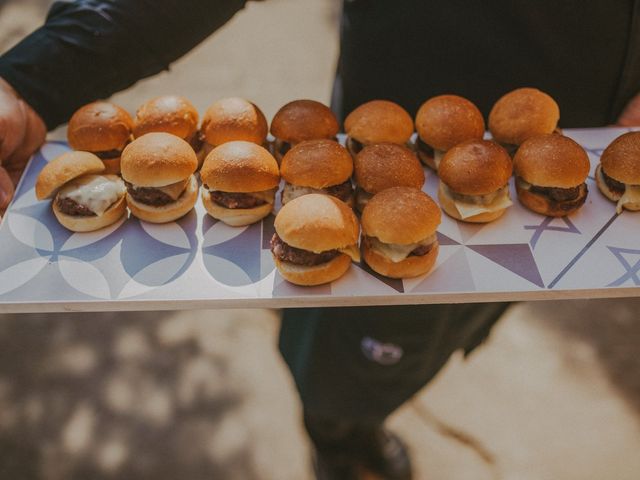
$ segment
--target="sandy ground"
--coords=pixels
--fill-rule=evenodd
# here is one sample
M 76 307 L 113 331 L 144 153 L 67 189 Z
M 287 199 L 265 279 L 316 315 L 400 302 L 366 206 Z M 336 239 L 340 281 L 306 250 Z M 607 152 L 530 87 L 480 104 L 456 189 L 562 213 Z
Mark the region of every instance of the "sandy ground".
M 300 407 L 292 382 L 275 346 L 279 317 L 273 311 L 237 310 L 223 311 L 40 315 L 7 315 L 0 317 L 0 479 L 189 479 L 310 479 L 309 446 L 299 423 Z M 640 299 L 626 300 L 523 303 L 511 308 L 486 344 L 466 360 L 455 356 L 435 381 L 389 419 L 391 424 L 410 444 L 418 479 L 564 479 L 637 479 L 640 468 L 640 358 L 637 353 L 640 342 Z M 140 83 L 113 98 L 131 111 L 144 99 L 164 93 L 185 93 L 202 112 L 211 101 L 234 94 L 254 99 L 270 118 L 283 103 L 302 96 L 328 102 L 337 49 L 337 4 L 335 0 L 271 0 L 262 4 L 252 4 L 220 31 L 163 74 Z M 42 21 L 48 2 L 36 0 L 0 1 L 0 52 Z

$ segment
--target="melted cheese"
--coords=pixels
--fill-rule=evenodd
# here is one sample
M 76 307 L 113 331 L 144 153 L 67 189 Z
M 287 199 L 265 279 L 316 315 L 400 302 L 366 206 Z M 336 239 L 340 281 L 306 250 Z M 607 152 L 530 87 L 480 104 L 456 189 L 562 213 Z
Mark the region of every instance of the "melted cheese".
M 69 198 L 89 209 L 97 215 L 101 215 L 115 202 L 124 194 L 125 190 L 124 182 L 120 178 L 115 175 L 86 175 L 68 182 L 57 195 L 61 198 Z
M 445 153 L 445 152 L 440 150 L 434 149 L 434 163 L 437 171 L 439 168 L 440 163 Z
M 405 245 L 384 243 L 375 237 L 368 237 L 369 244 L 371 248 L 395 263 L 401 262 L 407 258 L 412 251 L 421 246 L 429 245 L 435 242 L 437 238 L 435 234 L 419 242 Z
M 624 206 L 628 205 L 632 206 L 634 210 L 640 208 L 640 185 L 633 185 L 625 184 L 625 191 L 619 200 L 616 207 L 616 211 L 619 215 L 621 213 Z
M 190 176 L 188 178 L 182 181 L 172 184 L 161 187 L 155 187 L 159 190 L 166 194 L 170 197 L 175 201 L 179 198 L 186 188 L 190 180 Z
M 465 219 L 486 212 L 493 212 L 505 209 L 512 205 L 513 203 L 510 198 L 509 191 L 506 187 L 502 192 L 502 194 L 496 197 L 492 203 L 488 205 L 473 204 L 454 200 L 454 204 L 462 219 Z
M 349 256 L 355 262 L 360 262 L 360 251 L 357 244 L 355 244 L 342 248 L 338 249 L 340 252 L 345 254 Z
M 327 193 L 321 190 L 308 187 L 293 185 L 289 183 L 285 183 L 282 193 L 282 203 L 284 204 L 298 197 L 309 194 L 316 193 L 321 193 L 325 194 Z
M 370 193 L 365 191 L 360 188 L 359 187 L 356 191 L 356 204 L 357 208 L 361 213 L 367 204 L 369 200 L 374 196 Z

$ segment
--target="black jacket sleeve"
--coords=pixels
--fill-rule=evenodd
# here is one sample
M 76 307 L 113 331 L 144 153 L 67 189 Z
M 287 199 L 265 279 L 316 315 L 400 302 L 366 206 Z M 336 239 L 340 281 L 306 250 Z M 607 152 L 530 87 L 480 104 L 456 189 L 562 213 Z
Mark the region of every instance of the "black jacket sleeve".
M 247 0 L 193 0 L 189 1 L 167 0 L 81 0 L 73 2 L 57 2 L 52 6 L 45 24 L 27 37 L 0 58 L 0 74 L 43 118 L 49 130 L 67 121 L 73 111 L 82 105 L 99 98 L 104 98 L 135 83 L 139 79 L 153 75 L 169 67 L 170 63 L 189 51 L 227 21 L 244 6 Z

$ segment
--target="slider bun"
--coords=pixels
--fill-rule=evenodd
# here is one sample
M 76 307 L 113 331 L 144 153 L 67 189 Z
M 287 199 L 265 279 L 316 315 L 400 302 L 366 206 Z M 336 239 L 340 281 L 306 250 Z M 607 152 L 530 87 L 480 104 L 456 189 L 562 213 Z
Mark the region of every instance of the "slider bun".
M 101 159 L 105 169 L 103 173 L 108 174 L 115 174 L 117 175 L 121 173 L 121 156 L 115 158 L 105 159 Z
M 112 103 L 101 101 L 91 103 L 80 108 L 72 115 L 67 128 L 67 136 L 69 145 L 75 150 L 98 152 L 114 150 L 122 150 L 131 138 L 133 121 L 129 113 L 122 108 Z
M 489 130 L 496 141 L 505 144 L 521 145 L 527 138 L 536 135 L 552 133 L 556 128 L 560 115 L 559 108 L 554 99 L 547 94 L 535 88 L 519 88 L 504 95 L 495 103 L 489 115 Z
M 444 212 L 448 214 L 452 218 L 466 222 L 473 223 L 487 223 L 497 219 L 505 213 L 506 209 L 507 208 L 495 211 L 480 213 L 463 219 L 460 215 L 455 205 L 455 202 L 443 187 L 443 184 L 441 180 L 438 192 L 438 197 L 440 206 Z
M 271 134 L 276 138 L 294 144 L 306 140 L 326 138 L 330 139 L 335 137 L 339 130 L 339 124 L 333 112 L 325 105 L 317 101 L 303 99 L 305 100 L 295 100 L 281 107 L 275 115 L 271 123 Z
M 288 244 L 294 247 L 318 253 L 357 244 L 359 235 L 359 226 L 358 221 L 353 212 L 345 203 L 334 197 L 321 194 L 308 194 L 296 198 L 286 203 L 281 209 L 275 219 L 274 226 L 279 237 Z
M 405 144 L 410 138 L 413 132 L 413 120 L 406 110 L 394 102 L 383 100 L 374 100 L 359 106 L 346 117 L 344 124 L 346 135 L 366 145 L 376 143 L 387 142 L 399 144 Z
M 640 132 L 628 132 L 615 139 L 604 151 L 600 159 L 602 167 L 607 175 L 617 181 L 630 185 L 640 185 Z
M 166 95 L 151 99 L 140 106 L 136 113 L 133 126 L 133 131 L 134 137 L 138 138 L 147 133 L 154 132 L 163 132 L 172 134 L 186 140 L 190 139 L 198 130 L 198 124 L 199 116 L 197 111 L 191 102 L 184 97 L 177 95 Z
M 205 137 L 206 142 L 213 146 L 217 146 L 230 141 L 242 140 L 262 145 L 266 139 L 268 131 L 268 124 L 262 111 L 254 104 L 242 98 L 232 97 L 219 100 L 208 107 L 204 115 L 201 129 Z
M 351 258 L 345 254 L 340 254 L 328 262 L 313 266 L 305 266 L 295 264 L 281 260 L 273 255 L 275 265 L 283 278 L 294 284 L 304 286 L 311 286 L 323 284 L 331 282 L 341 277 L 349 269 L 351 262 Z
M 515 174 L 533 185 L 545 187 L 572 188 L 584 183 L 589 173 L 590 165 L 588 155 L 582 147 L 570 138 L 556 134 L 546 134 L 529 138 L 518 148 L 513 161 Z
M 37 179 L 35 187 L 36 199 L 41 200 L 52 197 L 58 189 L 68 182 L 83 175 L 105 173 L 105 166 L 101 160 L 95 155 L 91 153 L 80 151 L 70 151 L 62 154 L 47 163 L 41 171 Z
M 610 189 L 602 176 L 602 163 L 596 167 L 595 177 L 597 186 L 602 193 L 610 200 L 614 202 L 618 202 L 622 196 L 622 194 L 616 192 Z
M 492 141 L 484 140 L 470 140 L 451 148 L 441 160 L 438 173 L 441 180 L 455 192 L 466 195 L 483 195 L 495 192 L 506 184 L 511 176 L 513 167 L 511 158 L 504 148 Z
M 374 194 L 388 188 L 398 186 L 406 186 L 421 189 L 425 180 L 424 171 L 417 157 L 411 150 L 404 146 L 392 143 L 382 143 L 367 146 L 358 153 L 354 160 L 354 177 L 358 186 L 367 192 Z
M 185 190 L 177 201 L 161 206 L 153 206 L 138 202 L 127 192 L 126 197 L 127 203 L 130 210 L 133 215 L 142 220 L 152 223 L 167 223 L 179 219 L 188 213 L 193 207 L 197 201 L 198 187 L 198 183 L 192 174 Z
M 415 123 L 418 134 L 425 143 L 438 150 L 445 151 L 466 140 L 479 140 L 483 138 L 485 127 L 483 116 L 479 110 L 471 101 L 456 95 L 440 95 L 427 100 L 419 109 L 416 115 Z
M 117 222 L 122 216 L 126 214 L 126 208 L 127 206 L 124 194 L 106 210 L 102 215 L 88 216 L 75 216 L 64 213 L 57 207 L 57 197 L 52 203 L 52 209 L 59 223 L 69 230 L 76 232 L 88 232 L 97 230 Z
M 192 147 L 184 140 L 176 136 L 162 132 L 151 132 L 136 139 L 127 146 L 122 153 L 121 162 L 122 177 L 128 182 L 138 186 L 149 187 L 161 187 L 181 181 L 190 176 L 197 169 L 197 157 Z
M 214 218 L 218 219 L 231 226 L 243 226 L 255 223 L 269 215 L 273 209 L 273 204 L 267 203 L 253 208 L 241 209 L 232 209 L 226 208 L 213 202 L 209 193 L 207 190 L 203 190 L 201 195 L 203 204 L 208 213 Z
M 586 195 L 573 202 L 574 204 L 571 209 L 562 208 L 555 202 L 551 201 L 548 196 L 530 191 L 521 187 L 517 181 L 516 184 L 516 188 L 519 200 L 521 203 L 531 210 L 537 213 L 548 216 L 556 217 L 560 217 L 568 215 L 582 207 L 583 203 L 582 198 L 586 199 Z M 565 207 L 569 204 L 565 203 Z
M 425 193 L 420 190 L 409 187 L 393 187 L 376 194 L 369 201 L 363 211 L 361 219 L 362 230 L 365 235 L 378 238 L 382 242 L 392 244 L 408 244 L 420 242 L 434 233 L 441 221 L 441 212 L 437 204 Z
M 428 273 L 433 267 L 436 261 L 440 246 L 436 243 L 428 253 L 422 256 L 409 256 L 405 259 L 399 262 L 394 262 L 368 246 L 368 242 L 364 241 L 362 247 L 362 251 L 364 260 L 373 270 L 382 275 L 393 278 L 407 278 L 416 277 Z
M 309 187 L 319 189 L 343 183 L 350 178 L 353 172 L 353 159 L 347 150 L 340 144 L 332 140 L 321 139 L 300 142 L 287 152 L 283 158 L 280 166 L 282 178 L 290 184 Z
M 210 190 L 217 190 L 227 192 L 254 192 L 272 189 L 279 185 L 279 172 L 277 163 L 273 156 L 262 146 L 246 141 L 231 141 L 223 144 L 215 148 L 207 155 L 200 173 L 203 184 L 207 185 Z

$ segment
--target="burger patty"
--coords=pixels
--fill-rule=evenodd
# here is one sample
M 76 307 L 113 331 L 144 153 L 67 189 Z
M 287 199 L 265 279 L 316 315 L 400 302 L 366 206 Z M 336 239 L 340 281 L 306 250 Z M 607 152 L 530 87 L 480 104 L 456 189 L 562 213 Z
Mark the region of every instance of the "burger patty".
M 410 252 L 409 256 L 423 256 L 427 254 L 432 250 L 434 245 L 435 245 L 435 242 L 427 245 L 421 245 Z
M 135 201 L 152 206 L 163 206 L 175 201 L 167 194 L 158 189 L 151 187 L 134 187 L 130 182 L 125 182 L 128 192 Z
M 544 195 L 554 202 L 558 203 L 569 202 L 575 200 L 581 196 L 586 196 L 586 183 L 578 186 L 569 188 L 545 187 L 531 185 L 530 191 L 533 193 Z
M 279 152 L 281 156 L 283 156 L 292 148 L 292 144 L 288 142 L 284 141 L 280 141 L 278 147 L 278 152 Z
M 74 200 L 70 198 L 57 198 L 57 205 L 60 211 L 65 214 L 73 216 L 82 216 L 86 217 L 91 216 L 96 216 L 96 214 L 87 207 L 78 203 Z
M 305 250 L 293 247 L 284 242 L 275 232 L 270 242 L 270 244 L 272 253 L 282 261 L 286 261 L 297 265 L 308 266 L 314 266 L 328 262 L 341 254 L 338 250 L 329 250 L 318 254 Z
M 202 149 L 204 141 L 204 136 L 201 132 L 197 131 L 199 132 L 194 133 L 191 138 L 187 140 L 187 141 L 193 149 L 196 152 L 198 152 Z
M 264 199 L 258 198 L 249 193 L 228 192 L 218 191 L 210 191 L 211 200 L 215 203 L 229 209 L 248 209 L 260 206 L 267 203 Z
M 97 152 L 93 153 L 98 157 L 103 160 L 106 160 L 120 157 L 122 152 L 123 151 L 115 149 L 113 150 Z
M 418 136 L 417 139 L 417 146 L 418 150 L 433 158 L 435 154 L 434 150 L 431 146 L 426 143 Z
M 350 137 L 348 139 L 348 146 L 352 153 L 356 154 L 360 152 L 364 147 L 364 145 L 360 142 Z
M 600 171 L 607 187 L 613 192 L 620 195 L 623 195 L 626 189 L 626 185 L 625 184 L 614 179 L 610 177 L 605 173 L 603 168 L 600 166 Z
M 350 180 L 346 180 L 344 183 L 336 185 L 331 186 L 323 189 L 327 194 L 335 197 L 341 200 L 346 203 L 351 197 L 353 193 L 353 187 Z

